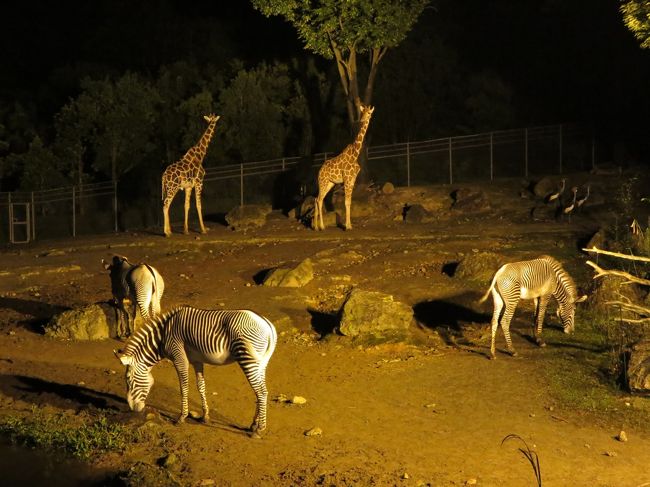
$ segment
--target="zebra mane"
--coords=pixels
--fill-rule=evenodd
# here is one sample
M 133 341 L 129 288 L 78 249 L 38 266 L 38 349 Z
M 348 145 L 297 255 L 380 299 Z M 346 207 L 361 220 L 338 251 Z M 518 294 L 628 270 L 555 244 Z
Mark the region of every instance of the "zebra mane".
M 576 299 L 576 287 L 572 277 L 568 274 L 559 261 L 552 257 L 547 255 L 545 255 L 539 258 L 546 260 L 550 264 L 556 275 L 558 281 L 562 286 L 565 292 L 572 301 Z
M 125 348 L 124 353 L 128 355 L 139 356 L 144 349 L 151 351 L 155 349 L 160 355 L 160 346 L 166 333 L 169 322 L 179 311 L 181 307 L 177 307 L 172 310 L 158 316 L 145 323 L 129 338 Z

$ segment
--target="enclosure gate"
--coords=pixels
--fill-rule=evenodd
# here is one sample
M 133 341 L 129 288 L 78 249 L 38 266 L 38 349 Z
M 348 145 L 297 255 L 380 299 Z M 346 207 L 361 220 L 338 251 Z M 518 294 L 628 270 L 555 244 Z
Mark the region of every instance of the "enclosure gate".
M 29 243 L 31 235 L 30 207 L 30 203 L 9 203 L 9 235 L 11 243 Z M 24 232 L 18 232 L 18 238 L 15 231 L 18 230 L 24 225 Z M 19 238 L 23 235 L 24 235 L 24 240 Z

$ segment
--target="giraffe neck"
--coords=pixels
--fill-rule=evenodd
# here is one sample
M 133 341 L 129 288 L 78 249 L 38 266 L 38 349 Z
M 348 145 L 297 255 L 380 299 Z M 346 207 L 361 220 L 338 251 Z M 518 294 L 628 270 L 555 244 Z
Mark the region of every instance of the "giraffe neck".
M 370 117 L 364 117 L 361 121 L 361 125 L 359 131 L 355 140 L 353 144 L 353 149 L 352 151 L 355 161 L 359 154 L 360 154 L 363 143 L 364 138 L 368 128 L 370 120 Z
M 215 121 L 210 122 L 208 126 L 202 136 L 198 142 L 195 146 L 196 152 L 197 150 L 195 161 L 198 165 L 202 164 L 204 158 L 207 152 L 208 146 L 213 136 L 216 123 L 216 119 Z

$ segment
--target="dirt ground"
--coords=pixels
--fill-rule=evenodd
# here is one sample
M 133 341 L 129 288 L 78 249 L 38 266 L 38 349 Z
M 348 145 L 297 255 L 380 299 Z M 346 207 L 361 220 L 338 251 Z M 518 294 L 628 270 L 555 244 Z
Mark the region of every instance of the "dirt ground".
M 146 417 L 128 411 L 122 367 L 112 349 L 124 347 L 122 341 L 65 342 L 47 338 L 40 332 L 43 322 L 62 309 L 110 299 L 109 278 L 99 262 L 117 253 L 155 266 L 165 278 L 164 311 L 182 303 L 207 308 L 252 308 L 272 320 L 280 339 L 267 371 L 269 391 L 268 431 L 262 440 L 250 439 L 243 430 L 253 420 L 254 396 L 237 365 L 205 370 L 212 419 L 208 426 L 192 420 L 178 427 L 171 422 L 181 408 L 178 382 L 172 363 L 164 362 L 152 369 L 156 381 L 145 409 L 156 417 L 147 423 L 151 434 L 125 451 L 94 458 L 97 469 L 124 470 L 138 460 L 153 465 L 171 452 L 181 459 L 173 474 L 185 485 L 251 486 L 266 485 L 457 485 L 512 486 L 536 485 L 534 474 L 515 441 L 501 442 L 508 434 L 519 434 L 539 456 L 544 486 L 650 486 L 650 429 L 622 425 L 615 411 L 606 418 L 566 406 L 550 392 L 544 364 L 557 353 L 570 354 L 581 347 L 579 332 L 561 347 L 555 317 L 547 317 L 546 349 L 537 348 L 529 339 L 532 305 L 523 302 L 517 313 L 513 340 L 521 359 L 499 352 L 497 361 L 488 361 L 491 303 L 475 304 L 488 283 L 459 279 L 449 270 L 466 255 L 491 250 L 514 260 L 550 253 L 563 261 L 580 286 L 592 277 L 579 247 L 600 225 L 603 213 L 585 211 L 569 220 L 532 220 L 529 213 L 534 201 L 520 198 L 520 180 L 484 186 L 492 208 L 483 212 L 441 211 L 432 223 L 408 224 L 384 218 L 356 217 L 353 202 L 353 231 L 332 227 L 317 233 L 276 212 L 262 228 L 239 233 L 213 222 L 207 235 L 174 233 L 168 240 L 157 233 L 124 233 L 9 247 L 0 253 L 0 403 L 3 414 L 27 411 L 35 405 L 45 411 L 75 413 L 88 408 L 106 410 L 120 420 L 143 425 Z M 334 333 L 320 336 L 335 323 L 335 312 L 352 286 L 388 293 L 415 308 L 412 342 L 360 345 Z M 315 279 L 302 288 L 272 288 L 257 284 L 263 271 L 281 265 L 294 265 L 309 256 L 314 262 Z M 646 407 L 645 399 L 616 395 L 618 409 Z M 307 403 L 298 405 L 274 400 L 280 395 L 305 397 Z M 201 410 L 192 379 L 190 410 Z M 615 436 L 625 426 L 629 441 L 620 443 Z M 452 187 L 435 189 L 444 201 Z M 306 437 L 305 431 L 318 427 L 323 434 Z M 504 350 L 503 336 L 499 330 L 497 349 Z

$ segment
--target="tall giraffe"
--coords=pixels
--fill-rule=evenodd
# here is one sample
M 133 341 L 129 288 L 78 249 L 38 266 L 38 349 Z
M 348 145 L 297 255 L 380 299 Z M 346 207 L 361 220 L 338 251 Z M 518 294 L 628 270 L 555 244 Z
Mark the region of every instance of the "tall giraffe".
M 340 183 L 344 183 L 346 218 L 345 227 L 346 231 L 352 228 L 350 207 L 355 182 L 360 169 L 358 159 L 374 108 L 360 104 L 360 128 L 355 140 L 350 144 L 337 156 L 326 161 L 319 170 L 318 177 L 319 194 L 316 200 L 314 218 L 314 229 L 321 230 L 325 228 L 323 223 L 322 208 L 324 198 L 334 185 Z
M 213 114 L 203 116 L 209 125 L 196 145 L 190 148 L 180 160 L 168 166 L 162 176 L 162 189 L 164 224 L 164 233 L 167 238 L 172 234 L 169 218 L 169 208 L 173 199 L 179 190 L 185 190 L 184 223 L 184 234 L 188 234 L 188 217 L 192 188 L 195 192 L 195 198 L 201 233 L 206 233 L 202 216 L 201 195 L 205 171 L 202 165 L 209 144 L 213 136 L 216 123 L 220 117 Z

